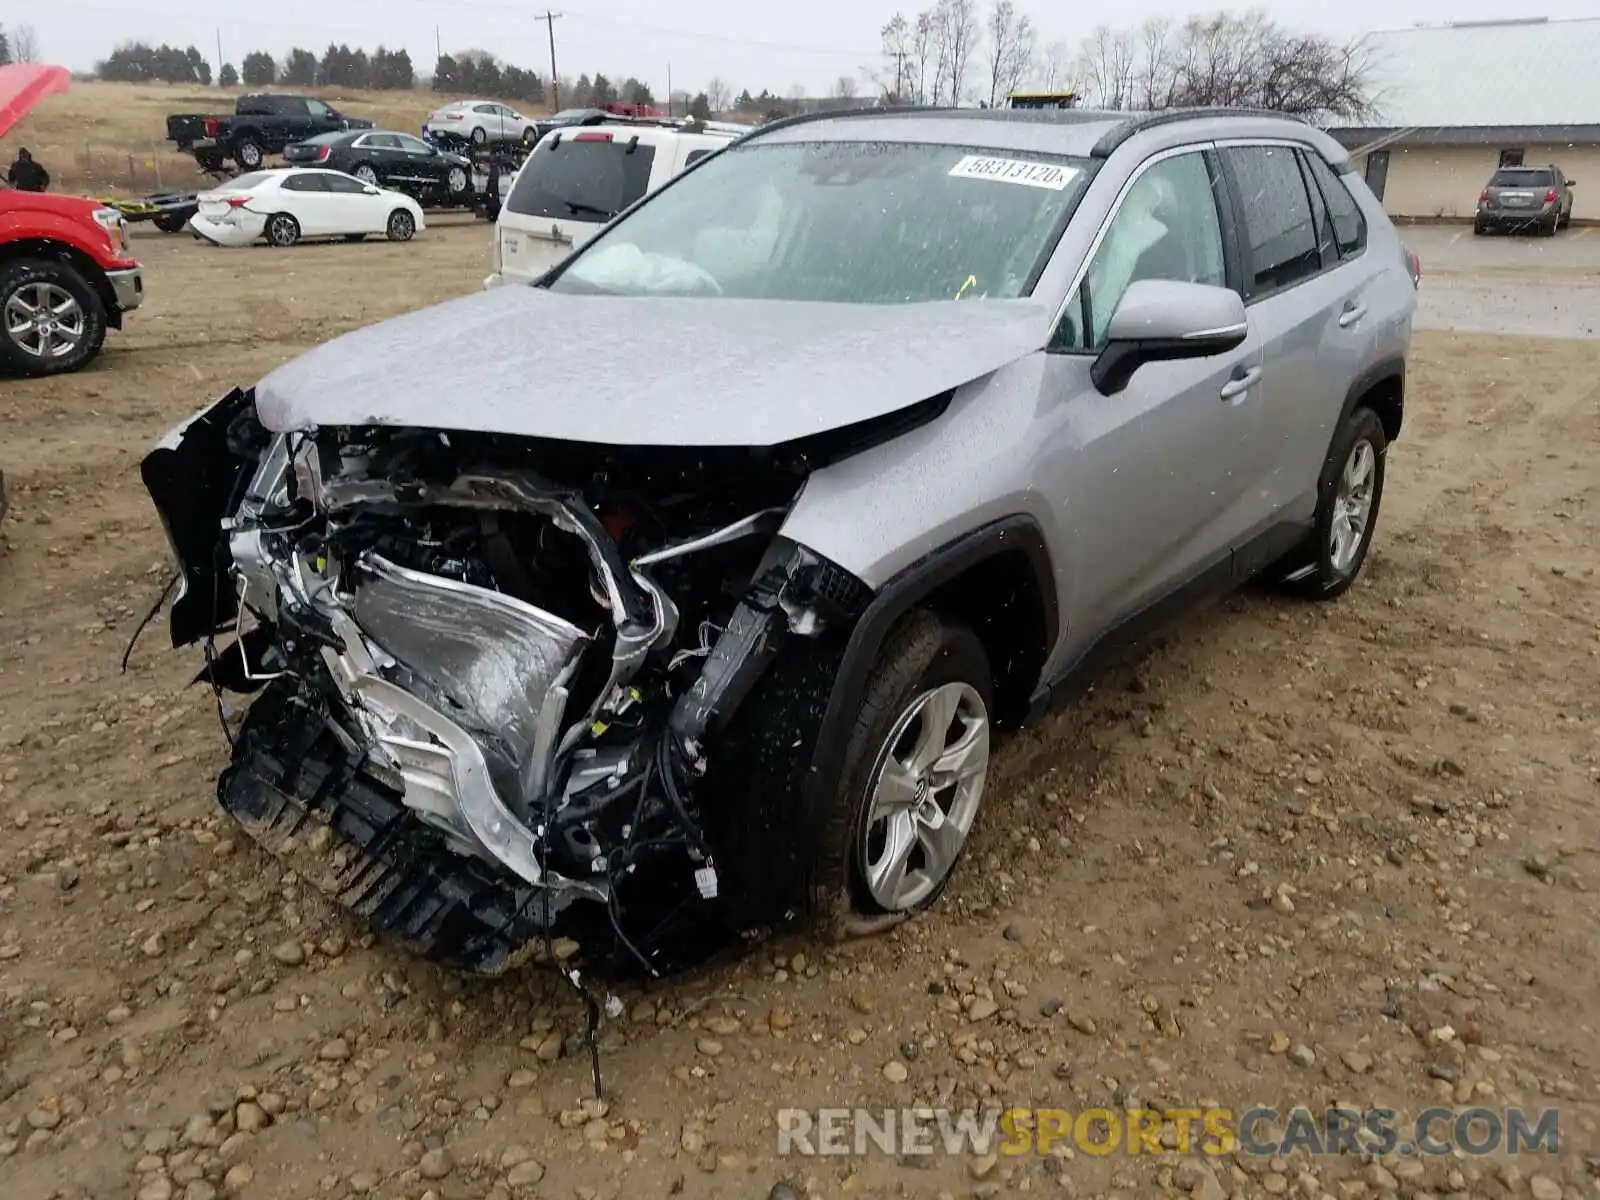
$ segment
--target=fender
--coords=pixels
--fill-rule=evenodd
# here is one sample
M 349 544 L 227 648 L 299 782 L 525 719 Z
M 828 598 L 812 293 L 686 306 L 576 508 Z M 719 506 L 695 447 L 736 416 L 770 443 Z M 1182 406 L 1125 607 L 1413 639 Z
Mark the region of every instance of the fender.
M 102 271 L 135 268 L 137 261 L 118 255 L 108 234 L 88 216 L 72 217 L 40 209 L 29 208 L 21 211 L 0 214 L 0 251 L 8 244 L 23 241 L 57 242 L 87 257 Z
M 1055 579 L 1043 533 L 1033 517 L 1015 515 L 986 524 L 946 544 L 908 566 L 882 586 L 856 622 L 844 650 L 818 732 L 805 787 L 804 802 L 810 812 L 820 811 L 838 781 L 850 727 L 856 718 L 869 674 L 884 640 L 896 620 L 940 587 L 974 566 L 1005 553 L 1023 552 L 1037 578 L 1044 609 L 1047 654 L 1059 637 L 1059 613 Z

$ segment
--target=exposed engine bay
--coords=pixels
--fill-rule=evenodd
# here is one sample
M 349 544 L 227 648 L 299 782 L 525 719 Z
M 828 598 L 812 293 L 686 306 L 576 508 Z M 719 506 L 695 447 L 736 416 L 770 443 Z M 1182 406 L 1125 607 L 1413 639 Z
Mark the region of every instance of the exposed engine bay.
M 261 693 L 240 728 L 218 797 L 257 839 L 278 852 L 306 823 L 331 826 L 349 852 L 325 887 L 353 909 L 435 958 L 492 971 L 541 954 L 556 930 L 655 972 L 669 968 L 672 929 L 738 930 L 782 915 L 747 911 L 730 891 L 700 785 L 721 735 L 788 638 L 814 639 L 849 624 L 871 595 L 855 577 L 777 532 L 819 449 L 618 448 L 383 426 L 272 434 L 257 421 L 252 393 L 236 390 L 171 435 L 145 459 L 144 476 L 181 564 L 183 588 L 171 612 L 173 643 L 206 645 L 205 680 L 218 689 Z

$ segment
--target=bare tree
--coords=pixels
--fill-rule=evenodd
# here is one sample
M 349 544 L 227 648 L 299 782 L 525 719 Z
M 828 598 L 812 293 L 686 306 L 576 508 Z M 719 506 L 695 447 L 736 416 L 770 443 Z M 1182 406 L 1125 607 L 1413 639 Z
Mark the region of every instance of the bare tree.
M 1032 64 L 1035 46 L 1035 32 L 1029 17 L 1017 11 L 1012 0 L 995 0 L 987 21 L 988 43 L 985 62 L 989 78 L 988 107 L 995 107 L 1003 97 L 1015 89 Z
M 1065 41 L 1054 41 L 1045 46 L 1037 64 L 1037 73 L 1043 88 L 1048 91 L 1071 90 L 1077 86 L 1078 72 L 1077 56 L 1072 45 Z
M 908 89 L 912 103 L 920 105 L 929 103 L 930 99 L 936 102 L 939 76 L 935 22 L 932 11 L 925 11 L 917 16 L 912 28 L 912 70 L 908 69 Z M 930 73 L 933 85 L 930 89 Z
M 913 53 L 913 32 L 911 24 L 902 13 L 896 12 L 880 31 L 881 62 L 876 69 L 868 73 L 880 90 L 884 101 L 890 104 L 906 103 L 913 90 L 909 78 L 912 69 Z
M 830 98 L 843 101 L 853 100 L 857 93 L 858 87 L 854 78 L 850 76 L 841 76 L 836 79 L 830 93 Z
M 38 61 L 40 52 L 38 38 L 35 28 L 29 24 L 20 24 L 12 30 L 10 37 L 12 58 L 18 63 L 32 63 Z
M 721 77 L 714 77 L 706 85 L 704 91 L 712 112 L 719 113 L 728 111 L 732 103 L 732 96 L 730 87 Z
M 979 37 L 975 0 L 938 0 L 932 13 L 937 63 L 934 103 L 947 102 L 952 105 L 959 105 L 967 90 L 967 78 L 972 56 Z
M 1132 36 L 1127 32 L 1102 25 L 1095 28 L 1083 44 L 1080 62 L 1080 69 L 1085 88 L 1096 107 L 1122 110 L 1131 104 L 1134 89 L 1136 52 Z
M 1157 18 L 1145 23 L 1136 34 L 1100 27 L 1085 42 L 1082 60 L 1085 76 L 1097 103 L 1108 108 L 1138 107 L 1148 109 L 1188 106 L 1261 107 L 1307 117 L 1358 117 L 1369 108 L 1367 59 L 1359 43 L 1340 44 L 1316 34 L 1294 34 L 1283 29 L 1261 11 L 1188 18 L 1179 29 Z

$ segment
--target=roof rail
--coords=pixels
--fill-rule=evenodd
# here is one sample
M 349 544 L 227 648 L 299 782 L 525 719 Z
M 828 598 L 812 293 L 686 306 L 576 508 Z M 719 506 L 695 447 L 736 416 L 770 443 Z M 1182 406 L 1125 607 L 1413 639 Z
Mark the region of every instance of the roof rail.
M 1222 117 L 1257 118 L 1270 118 L 1306 124 L 1301 117 L 1275 110 L 1218 106 L 1194 106 L 1128 114 L 1126 119 L 1100 138 L 1090 150 L 1090 157 L 1106 158 L 1132 137 L 1149 129 L 1189 120 Z

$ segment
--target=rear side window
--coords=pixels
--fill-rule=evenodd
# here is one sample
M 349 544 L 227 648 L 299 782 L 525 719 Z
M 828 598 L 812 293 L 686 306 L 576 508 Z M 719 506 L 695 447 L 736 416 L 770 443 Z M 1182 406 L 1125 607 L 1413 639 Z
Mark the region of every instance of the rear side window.
M 1310 200 L 1294 151 L 1288 147 L 1250 146 L 1223 149 L 1222 153 L 1231 170 L 1243 209 L 1249 290 L 1253 296 L 1288 287 L 1320 272 L 1321 258 Z
M 1344 183 L 1318 153 L 1306 153 L 1303 158 L 1309 167 L 1312 178 L 1324 201 L 1332 224 L 1340 258 L 1349 258 L 1361 252 L 1366 246 L 1367 230 L 1364 214 Z
M 1489 185 L 1495 187 L 1526 188 L 1550 186 L 1554 181 L 1548 169 L 1501 169 L 1496 172 Z
M 648 188 L 655 152 L 651 146 L 611 141 L 584 140 L 579 137 L 562 137 L 558 144 L 542 143 L 520 171 L 506 205 L 511 212 L 525 216 L 601 223 L 642 197 Z

